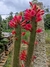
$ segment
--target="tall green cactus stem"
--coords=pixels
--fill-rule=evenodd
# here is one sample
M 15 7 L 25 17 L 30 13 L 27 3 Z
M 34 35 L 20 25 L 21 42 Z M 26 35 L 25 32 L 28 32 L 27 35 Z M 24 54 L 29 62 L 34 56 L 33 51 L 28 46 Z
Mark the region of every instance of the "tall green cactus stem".
M 21 42 L 21 26 L 19 24 L 15 30 L 16 30 L 15 38 L 17 38 L 19 38 L 17 40 L 15 39 L 14 46 L 14 52 L 13 59 L 13 63 L 12 67 L 20 67 L 19 60 L 19 55 Z
M 32 25 L 32 29 L 30 35 L 30 41 L 28 45 L 27 57 L 26 58 L 25 67 L 30 67 L 32 57 L 34 48 L 34 45 L 36 34 L 37 22 L 36 24 L 35 19 L 32 19 L 31 23 Z

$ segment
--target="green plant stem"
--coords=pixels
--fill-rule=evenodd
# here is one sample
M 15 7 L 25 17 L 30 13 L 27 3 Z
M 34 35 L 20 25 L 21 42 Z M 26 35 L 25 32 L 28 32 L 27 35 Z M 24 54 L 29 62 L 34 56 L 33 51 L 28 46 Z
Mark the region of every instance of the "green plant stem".
M 21 28 L 19 24 L 18 27 L 14 30 L 16 30 L 16 33 L 15 38 L 19 38 L 16 40 L 15 39 L 14 47 L 14 51 L 13 62 L 13 66 L 11 67 L 20 67 L 19 60 L 19 55 L 21 42 Z
M 37 23 L 33 20 L 31 22 L 32 26 L 32 30 L 30 34 L 30 41 L 28 45 L 27 57 L 26 58 L 25 67 L 30 67 L 32 57 L 34 49 L 34 45 L 36 34 Z

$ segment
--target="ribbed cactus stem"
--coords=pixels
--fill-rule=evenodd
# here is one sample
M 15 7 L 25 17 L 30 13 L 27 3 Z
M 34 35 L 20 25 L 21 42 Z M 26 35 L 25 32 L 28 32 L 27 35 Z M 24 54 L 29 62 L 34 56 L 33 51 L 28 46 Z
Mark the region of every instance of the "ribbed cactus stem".
M 20 67 L 19 60 L 19 55 L 21 42 L 21 28 L 19 24 L 15 30 L 16 30 L 15 38 L 18 38 L 16 39 L 18 40 L 15 39 L 14 46 L 14 52 L 13 59 L 13 63 L 12 67 Z
M 34 49 L 34 45 L 36 34 L 37 23 L 36 23 L 34 19 L 31 21 L 32 27 L 32 29 L 30 35 L 30 41 L 28 45 L 27 57 L 26 58 L 25 67 L 30 67 L 30 65 L 33 53 Z

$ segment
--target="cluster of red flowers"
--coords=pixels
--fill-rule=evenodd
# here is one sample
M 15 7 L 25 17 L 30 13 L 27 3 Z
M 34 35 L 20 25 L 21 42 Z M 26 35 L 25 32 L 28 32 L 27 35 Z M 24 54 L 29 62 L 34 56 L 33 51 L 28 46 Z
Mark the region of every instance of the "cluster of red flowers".
M 26 19 L 22 22 L 21 23 L 22 19 L 22 16 L 18 15 L 20 16 L 14 16 L 12 20 L 9 22 L 9 26 L 12 28 L 16 28 L 18 24 L 22 25 L 20 26 L 26 29 L 27 30 L 31 31 L 32 27 L 32 25 L 30 23 L 28 24 L 25 23 L 29 20 L 31 21 L 34 17 L 35 19 L 35 21 L 38 22 L 42 20 L 42 17 L 40 17 L 44 14 L 44 10 L 41 10 L 41 9 L 36 6 L 38 5 L 36 5 L 31 2 L 30 3 L 30 4 L 32 8 L 30 9 L 26 9 L 24 13 L 24 18 Z
M 18 15 L 20 16 L 14 16 L 12 20 L 9 22 L 9 26 L 12 28 L 16 28 L 19 23 L 20 25 L 20 23 L 22 20 L 22 16 Z
M 19 58 L 21 58 L 19 59 L 25 61 L 26 60 L 26 56 L 27 56 L 26 50 L 23 50 L 20 54 Z M 32 56 L 32 60 L 33 62 L 35 58 L 36 60 L 36 56 Z
M 23 50 L 20 55 L 20 60 L 25 61 L 26 60 L 26 56 L 27 56 L 26 50 Z M 32 56 L 32 60 L 33 62 L 36 58 L 36 56 Z M 21 67 L 25 67 L 24 62 L 23 64 L 22 62 Z
M 40 17 L 44 14 L 44 10 L 41 10 L 41 9 L 37 7 L 37 5 L 31 3 L 33 2 L 30 2 L 30 4 L 32 8 L 30 9 L 26 9 L 25 12 L 24 16 L 26 20 L 33 20 L 31 19 L 35 18 L 35 21 L 38 22 L 42 20 L 42 17 Z
M 20 60 L 21 60 L 25 61 L 26 59 L 26 54 L 27 56 L 26 51 L 27 50 L 23 50 L 20 55 Z

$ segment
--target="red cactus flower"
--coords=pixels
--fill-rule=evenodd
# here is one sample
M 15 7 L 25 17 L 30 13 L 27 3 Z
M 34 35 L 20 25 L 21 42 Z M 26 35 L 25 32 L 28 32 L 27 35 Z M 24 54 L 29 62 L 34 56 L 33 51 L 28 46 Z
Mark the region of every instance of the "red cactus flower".
M 15 21 L 13 22 L 20 23 L 22 20 L 22 16 L 18 15 L 19 16 L 14 16 L 13 20 Z
M 41 33 L 42 31 L 41 27 L 40 29 L 39 27 L 36 31 L 36 33 Z
M 36 56 L 33 56 L 32 59 L 33 62 L 35 58 L 36 60 Z
M 13 19 L 14 22 L 17 22 L 17 16 L 14 16 Z
M 26 24 L 25 29 L 31 31 L 32 27 L 32 25 L 30 24 Z
M 35 3 L 32 8 L 36 13 L 37 10 L 37 5 Z
M 25 12 L 24 16 L 26 20 L 31 20 L 35 15 L 35 11 L 31 9 L 26 9 Z
M 36 56 L 33 56 L 34 59 L 36 59 Z
M 17 36 L 15 39 L 18 40 Z
M 21 67 L 25 67 L 24 64 L 21 64 Z
M 42 20 L 42 17 L 40 17 L 44 14 L 44 10 L 38 9 L 36 15 L 36 22 L 38 22 Z
M 21 22 L 21 27 L 23 27 L 23 29 L 26 24 L 27 20 L 23 20 L 25 21 Z
M 17 26 L 17 25 L 12 19 L 9 23 L 9 26 L 12 28 L 16 28 Z
M 24 32 L 23 31 L 21 35 L 23 36 L 27 33 Z
M 40 17 L 36 17 L 36 22 L 38 22 L 42 20 L 42 19 L 41 15 Z
M 27 44 L 29 43 L 24 40 L 22 40 L 22 43 L 29 45 Z
M 38 22 L 42 20 L 42 17 L 40 17 L 44 14 L 44 10 L 41 10 L 40 7 L 39 9 L 37 5 L 32 3 L 33 2 L 29 2 L 32 7 L 31 9 L 26 9 L 25 12 L 24 16 L 26 20 L 31 20 L 35 17 L 36 18 L 36 22 Z
M 33 7 L 33 3 L 31 2 L 29 2 L 31 7 Z
M 9 22 L 9 26 L 12 28 L 16 28 L 19 22 L 20 23 L 22 19 L 22 16 L 14 16 L 12 20 Z
M 20 60 L 24 60 L 25 62 L 26 58 L 26 52 L 27 51 L 23 50 L 20 55 Z
M 36 42 L 33 44 L 37 45 L 38 43 L 38 41 L 34 41 Z
M 14 30 L 13 29 L 12 34 L 16 34 L 16 31 Z
M 32 9 L 36 11 L 37 7 L 37 5 L 32 3 L 33 2 L 29 2 L 31 7 L 32 7 Z
M 40 13 L 42 16 L 44 14 L 44 10 L 41 10 L 37 13 Z

